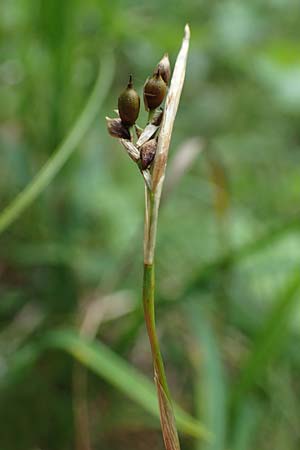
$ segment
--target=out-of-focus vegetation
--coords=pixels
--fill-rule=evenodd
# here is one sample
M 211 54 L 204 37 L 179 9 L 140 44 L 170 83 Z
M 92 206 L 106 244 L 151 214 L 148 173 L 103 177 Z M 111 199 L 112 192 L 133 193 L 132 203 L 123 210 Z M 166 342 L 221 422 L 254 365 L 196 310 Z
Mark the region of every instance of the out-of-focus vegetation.
M 169 174 L 159 224 L 157 274 L 157 320 L 171 388 L 177 403 L 190 414 L 179 413 L 182 448 L 200 450 L 295 450 L 300 448 L 299 324 L 300 199 L 300 95 L 299 4 L 296 0 L 241 1 L 161 1 L 31 0 L 2 0 L 0 8 L 0 213 L 34 177 L 64 139 L 85 106 L 103 62 L 113 74 L 94 98 L 100 109 L 67 162 L 37 198 L 0 236 L 0 450 L 76 450 L 162 449 L 162 445 L 153 387 L 143 376 L 152 378 L 151 359 L 141 309 L 143 181 L 117 142 L 107 135 L 104 117 L 117 107 L 117 97 L 132 72 L 140 92 L 145 79 L 166 50 L 173 64 L 180 44 L 185 22 L 190 22 L 192 37 L 187 76 L 174 131 L 170 155 Z M 172 166 L 173 157 L 184 164 L 182 146 L 193 145 L 195 158 L 181 178 Z M 204 439 L 202 424 L 214 435 L 210 442 Z

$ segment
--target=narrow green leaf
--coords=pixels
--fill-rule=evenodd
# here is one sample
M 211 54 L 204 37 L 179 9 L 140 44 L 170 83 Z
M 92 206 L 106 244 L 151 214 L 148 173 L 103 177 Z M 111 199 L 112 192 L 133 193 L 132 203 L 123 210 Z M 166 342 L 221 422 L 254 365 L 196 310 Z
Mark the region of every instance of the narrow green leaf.
M 283 291 L 275 302 L 263 326 L 254 343 L 253 348 L 241 372 L 240 378 L 233 393 L 233 403 L 235 407 L 240 400 L 256 381 L 263 372 L 267 366 L 274 358 L 280 350 L 283 343 L 287 328 L 292 312 L 296 305 L 299 299 L 298 293 L 300 288 L 300 277 L 299 270 L 289 278 Z
M 204 286 L 208 282 L 214 279 L 215 274 L 226 267 L 232 267 L 244 259 L 254 254 L 258 253 L 284 236 L 289 233 L 295 231 L 299 232 L 300 228 L 299 216 L 299 212 L 298 212 L 286 220 L 285 220 L 270 227 L 270 229 L 263 233 L 257 238 L 240 246 L 240 248 L 233 249 L 226 254 L 220 257 L 218 257 L 213 261 L 203 265 L 196 270 L 196 274 L 194 277 L 185 289 L 180 299 L 186 299 L 186 297 Z
M 140 404 L 145 409 L 152 414 L 159 417 L 158 403 L 154 385 L 143 375 L 99 341 L 88 341 L 72 331 L 61 331 L 59 332 L 54 332 L 46 337 L 45 343 L 50 347 L 61 348 L 69 353 L 84 365 L 102 377 L 121 391 L 133 400 Z M 179 407 L 175 405 L 174 409 L 179 428 L 186 433 L 196 437 L 208 437 L 208 433 L 202 425 Z
M 256 434 L 256 430 L 262 415 L 262 411 L 260 406 L 254 403 L 251 399 L 247 399 L 247 402 L 245 402 L 239 412 L 234 431 L 233 430 L 231 442 L 233 443 L 228 447 L 232 450 L 249 450 L 253 448 L 254 439 Z
M 59 349 L 64 351 L 72 356 L 82 364 L 101 377 L 141 406 L 152 415 L 159 418 L 159 411 L 155 385 L 136 369 L 99 341 L 91 341 L 84 338 L 72 330 L 61 330 L 49 333 L 45 336 L 36 344 L 29 344 L 18 351 L 15 355 L 6 373 L 5 380 L 0 376 L 0 386 L 4 387 L 6 382 L 11 383 L 16 377 L 20 377 L 24 370 L 33 364 L 37 357 L 41 355 L 46 349 Z M 177 423 L 180 430 L 188 435 L 199 438 L 209 439 L 210 434 L 202 424 L 183 410 L 178 406 L 174 405 L 174 410 Z
M 207 309 L 195 301 L 188 306 L 188 310 L 193 330 L 198 342 L 202 358 L 196 364 L 196 390 L 198 394 L 196 400 L 198 404 L 196 406 L 198 411 L 205 419 L 207 426 L 211 431 L 213 436 L 212 440 L 204 445 L 200 441 L 197 448 L 213 450 L 224 450 L 226 447 L 226 408 L 227 390 L 224 371 L 220 353 L 216 337 L 210 319 Z
M 110 88 L 113 79 L 114 67 L 114 61 L 111 54 L 106 54 L 102 60 L 101 67 L 98 77 L 93 90 L 87 102 L 85 107 L 69 133 L 58 148 L 54 151 L 52 155 L 49 159 L 32 180 L 15 198 L 2 212 L 0 216 L 0 234 L 8 228 L 22 213 L 26 208 L 30 206 L 43 190 L 47 187 L 63 166 L 72 154 L 94 120 L 101 107 L 106 95 Z

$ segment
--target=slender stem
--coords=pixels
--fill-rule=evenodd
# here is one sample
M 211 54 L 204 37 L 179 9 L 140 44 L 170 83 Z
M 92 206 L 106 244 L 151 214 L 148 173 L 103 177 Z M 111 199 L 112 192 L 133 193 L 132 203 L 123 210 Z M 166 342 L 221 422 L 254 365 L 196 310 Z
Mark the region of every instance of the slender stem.
M 144 241 L 144 263 L 151 266 L 154 262 L 154 258 L 156 242 L 157 227 L 158 217 L 158 213 L 160 201 L 160 197 L 146 186 L 145 187 L 145 218 Z
M 161 427 L 166 450 L 180 450 L 178 435 L 172 405 L 170 391 L 168 385 L 163 361 L 156 329 L 155 318 L 155 281 L 154 258 L 159 202 L 159 198 L 145 186 L 145 223 L 144 246 L 144 266 L 143 289 L 143 301 L 145 321 L 151 349 L 154 371 L 154 375 L 159 403 Z
M 155 285 L 155 279 L 154 264 L 149 265 L 144 263 L 143 297 L 144 311 L 146 325 L 150 343 L 152 353 L 154 368 L 155 373 L 159 380 L 169 400 L 170 400 L 170 394 L 165 373 L 163 361 L 161 354 L 158 338 L 156 330 L 155 319 L 154 299 Z
M 154 370 L 154 375 L 159 403 L 161 426 L 166 450 L 180 450 L 180 446 L 172 405 L 170 393 L 167 382 L 166 376 L 155 325 L 155 314 L 154 301 L 155 279 L 154 267 L 158 214 L 167 161 L 168 152 L 173 128 L 185 76 L 186 65 L 189 45 L 190 33 L 189 26 L 186 24 L 182 45 L 177 58 L 169 91 L 166 100 L 164 113 L 159 135 L 157 148 L 152 173 L 152 180 L 151 187 L 145 186 L 145 217 L 144 240 L 144 266 L 143 295 L 144 315 L 151 348 Z

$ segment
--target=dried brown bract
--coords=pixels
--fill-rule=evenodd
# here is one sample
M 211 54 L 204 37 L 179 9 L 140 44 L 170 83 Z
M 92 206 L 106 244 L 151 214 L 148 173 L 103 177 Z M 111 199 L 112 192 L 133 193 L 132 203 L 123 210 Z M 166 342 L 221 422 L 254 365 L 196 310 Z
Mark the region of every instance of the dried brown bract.
M 151 139 L 142 145 L 140 152 L 141 166 L 142 170 L 146 169 L 150 166 L 154 159 L 156 151 L 157 145 L 157 140 L 155 139 Z
M 170 61 L 168 55 L 168 53 L 165 53 L 163 57 L 158 64 L 156 68 L 157 71 L 158 69 L 161 75 L 161 76 L 167 85 L 168 85 L 171 77 L 171 70 Z
M 107 127 L 109 134 L 113 137 L 119 138 L 122 139 L 130 140 L 130 133 L 128 127 L 126 127 L 120 118 L 116 118 L 112 119 L 108 117 L 106 117 Z

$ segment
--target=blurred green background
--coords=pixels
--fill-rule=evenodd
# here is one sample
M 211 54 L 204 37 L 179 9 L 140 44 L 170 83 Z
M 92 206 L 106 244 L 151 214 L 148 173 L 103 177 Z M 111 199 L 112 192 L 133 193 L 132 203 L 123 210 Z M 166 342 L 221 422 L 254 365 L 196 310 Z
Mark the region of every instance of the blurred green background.
M 186 22 L 190 23 L 192 36 L 186 80 L 173 134 L 165 195 L 160 214 L 157 255 L 157 320 L 172 393 L 177 402 L 214 435 L 210 442 L 199 432 L 181 432 L 182 450 L 295 450 L 300 448 L 300 393 L 299 376 L 300 200 L 300 86 L 299 3 L 295 0 L 188 1 L 177 3 L 172 0 L 144 2 L 125 0 L 1 0 L 0 17 L 0 213 L 33 178 L 63 140 L 86 105 L 100 69 L 100 87 L 91 96 L 97 108 L 95 121 L 90 113 L 87 133 L 73 144 L 75 150 L 53 181 L 0 235 L 0 450 L 78 450 L 163 449 L 158 418 L 149 412 L 155 394 L 147 384 L 144 393 L 137 378 L 140 373 L 152 380 L 151 358 L 141 310 L 143 184 L 140 175 L 117 142 L 106 134 L 105 115 L 113 116 L 118 97 L 132 72 L 138 92 L 160 58 L 167 50 L 173 66 Z M 121 366 L 125 360 L 135 371 Z

